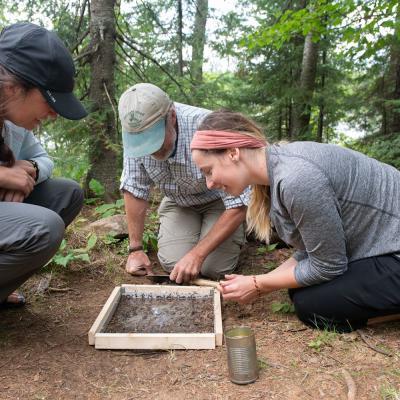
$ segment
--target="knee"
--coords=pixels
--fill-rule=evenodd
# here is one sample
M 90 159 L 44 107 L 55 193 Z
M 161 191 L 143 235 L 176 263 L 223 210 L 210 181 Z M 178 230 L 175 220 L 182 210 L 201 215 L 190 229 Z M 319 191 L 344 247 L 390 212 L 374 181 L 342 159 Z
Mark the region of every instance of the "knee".
M 50 234 L 49 237 L 48 247 L 54 250 L 54 253 L 58 249 L 64 236 L 65 228 L 65 224 L 62 218 L 55 212 L 51 212 L 47 219 L 46 224 L 47 224 L 47 228 Z
M 176 262 L 169 259 L 161 252 L 159 251 L 157 255 L 161 266 L 166 272 L 171 272 L 174 267 L 176 263 Z
M 306 291 L 302 290 L 294 290 L 289 292 L 290 296 L 292 300 L 295 310 L 296 315 L 300 320 L 308 325 L 312 324 L 311 321 L 313 321 L 315 316 L 315 308 Z M 314 305 L 315 306 L 315 302 Z
M 84 199 L 84 193 L 82 189 L 77 182 L 68 179 L 64 179 L 63 181 L 65 193 L 69 193 L 69 203 L 65 205 L 65 209 L 60 212 L 60 214 L 63 219 L 66 227 L 68 226 L 79 213 L 83 207 Z
M 56 213 L 50 210 L 46 210 L 48 211 L 42 217 L 40 224 L 33 237 L 33 246 L 38 254 L 48 254 L 50 258 L 54 254 L 55 254 L 60 245 L 63 238 L 65 229 L 65 225 L 63 219 Z
M 233 273 L 237 265 L 236 263 L 233 263 L 229 265 L 225 265 L 225 266 L 221 268 L 217 263 L 211 263 L 205 262 L 202 267 L 201 270 L 201 274 L 205 277 L 207 277 L 214 280 L 218 280 L 223 279 L 226 274 L 230 274 Z
M 37 269 L 37 267 L 43 265 L 50 260 L 57 251 L 62 241 L 65 228 L 62 218 L 56 213 L 47 209 L 41 208 L 37 210 L 38 214 L 34 220 L 21 227 L 18 235 L 20 239 L 13 245 L 13 250 L 9 252 L 11 256 L 13 254 L 18 254 L 23 257 L 30 255 L 29 256 L 31 269 Z
M 77 209 L 77 213 L 80 211 L 83 206 L 84 198 L 84 192 L 83 190 L 78 183 L 72 180 L 66 180 L 68 183 L 68 188 L 71 194 L 71 202 L 74 206 L 75 209 Z
M 346 315 L 345 311 L 327 307 L 320 295 L 316 295 L 312 290 L 302 289 L 295 290 L 289 290 L 289 294 L 293 302 L 297 317 L 305 324 L 313 328 L 324 330 L 333 331 L 339 333 L 347 333 L 365 326 L 367 321 L 362 318 L 356 318 Z

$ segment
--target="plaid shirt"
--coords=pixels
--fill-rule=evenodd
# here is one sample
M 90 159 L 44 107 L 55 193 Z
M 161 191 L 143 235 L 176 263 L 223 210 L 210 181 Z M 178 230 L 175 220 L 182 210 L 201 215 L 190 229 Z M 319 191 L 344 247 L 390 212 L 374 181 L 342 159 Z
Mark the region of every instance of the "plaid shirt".
M 145 200 L 149 200 L 151 186 L 156 185 L 164 195 L 176 202 L 180 207 L 187 207 L 206 204 L 220 198 L 223 200 L 226 209 L 240 207 L 248 204 L 249 190 L 247 189 L 238 197 L 229 196 L 223 192 L 215 190 L 209 190 L 206 185 L 206 180 L 192 160 L 190 148 L 190 143 L 195 132 L 202 120 L 211 111 L 178 103 L 174 103 L 176 111 L 178 128 L 178 137 L 177 150 L 174 156 L 164 161 L 159 161 L 147 156 L 136 158 L 124 157 L 124 167 L 122 172 L 120 189 L 130 192 L 133 196 Z

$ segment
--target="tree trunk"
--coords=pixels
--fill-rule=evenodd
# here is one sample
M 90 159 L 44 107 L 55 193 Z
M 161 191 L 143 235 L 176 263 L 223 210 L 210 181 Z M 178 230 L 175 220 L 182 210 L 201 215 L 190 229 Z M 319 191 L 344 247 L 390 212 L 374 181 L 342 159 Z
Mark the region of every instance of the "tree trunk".
M 196 7 L 195 20 L 193 32 L 192 49 L 191 74 L 194 85 L 202 84 L 203 74 L 204 50 L 206 35 L 206 25 L 208 13 L 208 0 L 196 0 Z
M 378 84 L 378 92 L 382 91 L 382 93 L 378 93 L 378 97 L 381 94 L 383 99 L 382 110 L 382 117 L 381 134 L 385 134 L 390 135 L 394 133 L 400 133 L 400 39 L 400 1 L 397 9 L 395 29 L 391 39 L 390 48 L 390 56 L 388 66 L 386 72 Z
M 282 106 L 279 106 L 278 111 L 278 119 L 277 134 L 279 142 L 281 139 L 282 141 L 282 129 L 283 117 L 283 113 Z
M 316 73 L 318 58 L 318 54 L 319 44 L 312 41 L 312 34 L 311 32 L 305 37 L 303 56 L 300 80 L 298 85 L 299 89 L 299 93 L 295 103 L 294 112 L 293 131 L 296 136 L 303 135 L 308 132 L 311 114 L 311 104 L 315 87 Z
M 87 186 L 91 179 L 95 179 L 103 185 L 106 192 L 105 197 L 108 201 L 116 197 L 118 188 L 117 153 L 114 146 L 118 141 L 116 103 L 114 98 L 115 94 L 114 71 L 116 58 L 115 53 L 115 42 L 116 38 L 114 9 L 116 0 L 91 0 L 91 8 L 90 29 L 91 39 L 90 48 L 93 53 L 90 64 L 91 72 L 91 78 L 89 92 L 89 96 L 92 106 L 91 125 L 91 132 L 89 152 L 90 167 L 87 178 Z
M 322 143 L 323 139 L 324 119 L 324 114 L 325 102 L 323 96 L 321 96 L 319 104 L 319 115 L 318 120 L 317 137 L 317 141 Z M 327 51 L 324 49 L 322 53 L 322 66 L 321 87 L 321 91 L 322 95 L 324 93 L 325 83 L 325 78 L 326 74 L 325 69 L 326 63 Z
M 178 30 L 177 34 L 178 38 L 178 72 L 179 76 L 183 77 L 183 23 L 182 4 L 182 0 L 177 0 L 178 22 Z

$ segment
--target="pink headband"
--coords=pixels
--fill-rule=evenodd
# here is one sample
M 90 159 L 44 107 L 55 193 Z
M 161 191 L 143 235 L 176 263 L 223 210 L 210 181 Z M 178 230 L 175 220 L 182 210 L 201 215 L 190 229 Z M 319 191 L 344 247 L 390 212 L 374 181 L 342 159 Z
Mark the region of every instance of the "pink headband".
M 267 146 L 266 140 L 258 139 L 239 132 L 233 132 L 214 130 L 199 130 L 201 131 L 196 131 L 191 142 L 190 149 L 192 150 L 196 149 L 203 150 L 213 149 L 242 148 L 259 148 Z

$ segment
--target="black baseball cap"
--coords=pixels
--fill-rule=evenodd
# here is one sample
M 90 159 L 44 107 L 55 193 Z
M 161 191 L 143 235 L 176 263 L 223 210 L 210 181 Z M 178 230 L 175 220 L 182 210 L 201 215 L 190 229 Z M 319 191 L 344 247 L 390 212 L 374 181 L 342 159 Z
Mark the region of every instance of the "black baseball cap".
M 0 64 L 12 73 L 37 87 L 53 110 L 67 119 L 76 120 L 86 117 L 87 111 L 73 93 L 75 70 L 72 58 L 68 50 L 57 35 L 53 32 L 32 23 L 20 22 L 4 28 L 0 35 Z

